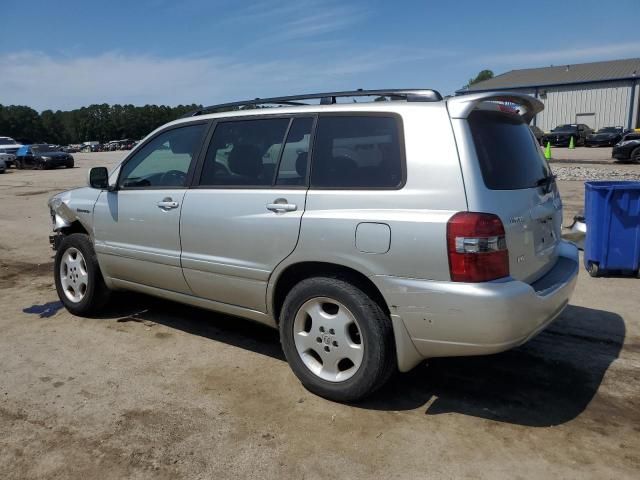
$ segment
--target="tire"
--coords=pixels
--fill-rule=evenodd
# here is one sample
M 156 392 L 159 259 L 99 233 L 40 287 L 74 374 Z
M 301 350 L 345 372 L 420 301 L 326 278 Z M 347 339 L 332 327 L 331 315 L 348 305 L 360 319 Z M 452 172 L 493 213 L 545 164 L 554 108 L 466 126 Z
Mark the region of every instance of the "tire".
M 640 147 L 637 147 L 631 152 L 630 157 L 630 161 L 633 163 L 640 162 Z
M 285 299 L 280 317 L 280 337 L 284 353 L 293 372 L 308 390 L 322 397 L 339 402 L 355 402 L 371 394 L 385 384 L 397 368 L 394 338 L 391 320 L 380 305 L 353 282 L 341 277 L 322 276 L 305 279 L 296 285 L 289 293 Z M 316 312 L 313 319 L 307 310 Z
M 15 168 L 21 170 L 23 168 L 22 165 L 22 161 L 20 160 L 16 160 L 15 163 Z
M 597 278 L 600 274 L 599 265 L 596 263 L 592 262 L 588 262 L 587 269 L 587 271 L 591 277 Z
M 69 312 L 75 315 L 88 316 L 97 312 L 106 304 L 110 296 L 110 291 L 104 281 L 95 252 L 88 235 L 79 233 L 75 233 L 67 236 L 61 241 L 55 257 L 54 268 L 54 276 L 56 288 L 59 298 Z

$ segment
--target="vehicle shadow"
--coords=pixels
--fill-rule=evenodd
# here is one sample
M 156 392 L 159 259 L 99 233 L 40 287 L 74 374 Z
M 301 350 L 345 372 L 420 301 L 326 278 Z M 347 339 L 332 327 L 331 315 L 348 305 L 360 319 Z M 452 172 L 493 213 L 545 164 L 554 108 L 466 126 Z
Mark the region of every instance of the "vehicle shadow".
M 610 364 L 618 357 L 625 338 L 624 320 L 615 313 L 570 305 L 551 326 L 525 345 L 503 353 L 486 356 L 431 359 L 428 364 L 419 366 L 409 373 L 396 375 L 385 387 L 368 399 L 352 406 L 362 409 L 396 411 L 426 408 L 425 415 L 456 413 L 520 425 L 542 427 L 561 424 L 576 418 L 587 406 L 597 391 Z M 141 295 L 124 293 L 117 296 L 118 301 L 100 317 L 125 322 L 152 322 L 285 361 L 277 331 L 261 324 Z
M 419 367 L 407 374 L 401 375 L 361 407 L 376 409 L 418 408 L 428 403 L 425 415 L 437 415 L 445 413 L 458 413 L 517 425 L 543 427 L 565 423 L 577 417 L 587 406 L 597 391 L 610 364 L 618 357 L 625 338 L 624 320 L 615 313 L 570 305 L 551 326 L 529 342 L 515 349 L 499 354 L 486 356 L 431 359 L 426 367 Z
M 134 322 L 153 322 L 171 328 L 254 352 L 277 359 L 286 361 L 280 345 L 278 331 L 267 326 L 251 321 L 140 294 L 125 292 L 118 292 L 111 303 L 98 318 L 107 319 L 116 319 L 119 323 Z

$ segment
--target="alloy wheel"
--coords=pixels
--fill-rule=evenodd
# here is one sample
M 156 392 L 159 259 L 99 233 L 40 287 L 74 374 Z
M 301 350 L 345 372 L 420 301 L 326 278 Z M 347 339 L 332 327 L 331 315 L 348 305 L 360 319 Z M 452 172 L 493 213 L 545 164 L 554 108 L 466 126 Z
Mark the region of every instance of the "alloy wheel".
M 68 300 L 75 303 L 81 302 L 85 296 L 89 283 L 89 278 L 85 258 L 78 249 L 72 247 L 67 249 L 62 258 L 60 264 L 60 270 L 59 272 L 62 288 Z
M 305 302 L 297 312 L 294 320 L 293 331 L 295 347 L 302 361 L 311 372 L 328 382 L 342 382 L 352 377 L 362 365 L 364 352 L 361 330 L 355 317 L 343 304 L 333 299 L 325 297 L 316 297 Z

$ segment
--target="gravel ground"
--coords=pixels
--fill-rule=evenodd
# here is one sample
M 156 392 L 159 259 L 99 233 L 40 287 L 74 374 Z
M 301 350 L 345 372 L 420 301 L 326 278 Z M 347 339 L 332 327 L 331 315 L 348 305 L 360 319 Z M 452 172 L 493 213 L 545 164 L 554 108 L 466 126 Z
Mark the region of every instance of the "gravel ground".
M 598 168 L 594 166 L 568 166 L 552 165 L 552 170 L 559 180 L 587 181 L 596 180 L 618 180 L 623 181 L 636 180 L 640 180 L 640 165 L 602 167 Z

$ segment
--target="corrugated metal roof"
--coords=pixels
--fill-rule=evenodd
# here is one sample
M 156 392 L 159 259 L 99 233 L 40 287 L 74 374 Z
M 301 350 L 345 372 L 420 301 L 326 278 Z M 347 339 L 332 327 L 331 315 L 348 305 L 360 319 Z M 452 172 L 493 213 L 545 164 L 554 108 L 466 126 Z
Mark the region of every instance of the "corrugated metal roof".
M 507 88 L 530 87 L 601 81 L 626 79 L 634 77 L 640 78 L 640 58 L 629 59 L 545 67 L 515 70 L 510 71 L 473 85 L 469 89 L 459 90 L 461 92 L 484 90 L 497 90 Z

